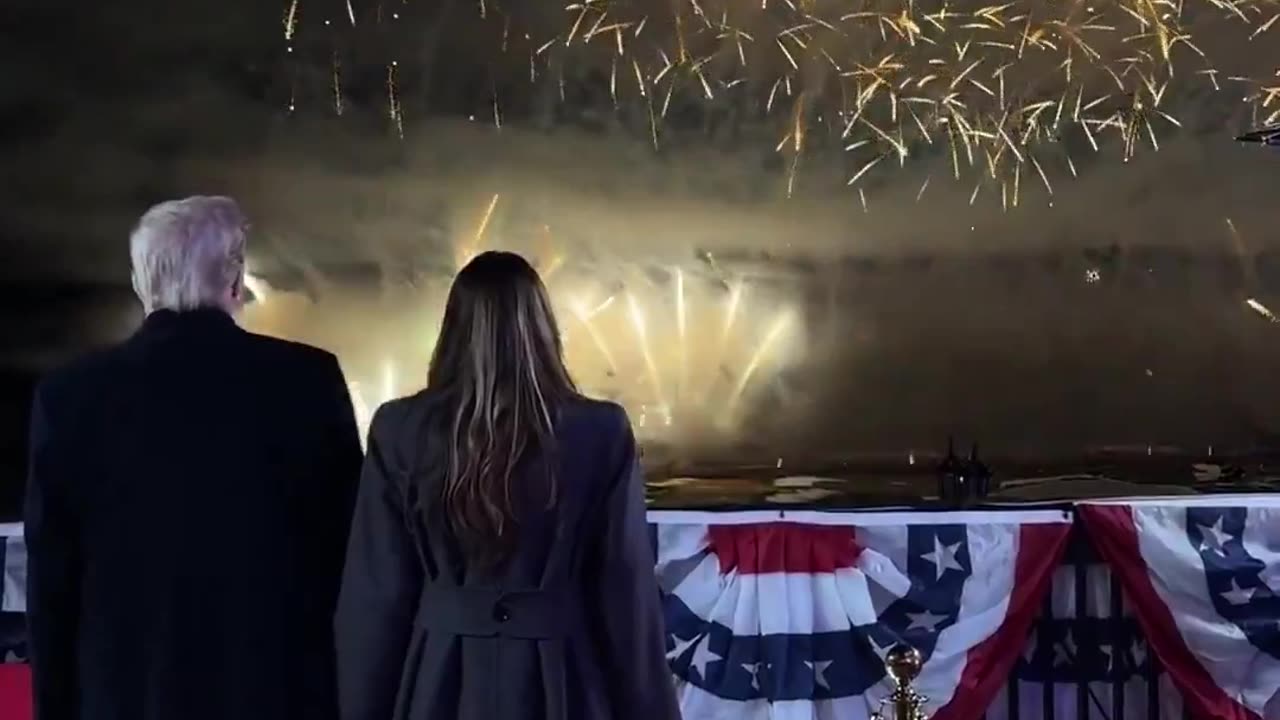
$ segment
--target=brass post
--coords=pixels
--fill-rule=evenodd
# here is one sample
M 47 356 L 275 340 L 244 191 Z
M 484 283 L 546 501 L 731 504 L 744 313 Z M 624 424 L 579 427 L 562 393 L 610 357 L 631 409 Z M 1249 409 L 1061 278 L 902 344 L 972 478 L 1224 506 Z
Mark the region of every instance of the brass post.
M 891 720 L 926 720 L 923 709 L 926 698 L 915 691 L 910 685 L 919 674 L 923 663 L 918 651 L 906 645 L 897 645 L 888 652 L 885 661 L 886 670 L 894 683 L 894 689 L 882 704 L 889 703 L 894 709 L 894 716 Z M 878 711 L 872 715 L 873 720 L 884 720 L 882 712 Z

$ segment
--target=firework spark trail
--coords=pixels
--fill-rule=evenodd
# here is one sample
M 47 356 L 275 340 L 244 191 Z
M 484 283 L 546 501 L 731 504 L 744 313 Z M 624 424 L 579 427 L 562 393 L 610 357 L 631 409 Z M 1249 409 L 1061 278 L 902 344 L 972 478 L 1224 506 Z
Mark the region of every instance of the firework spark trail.
M 392 399 L 396 396 L 398 388 L 398 380 L 394 360 L 388 359 L 384 361 L 382 369 L 382 384 L 381 389 L 383 402 Z
M 565 309 L 565 357 L 576 378 L 591 392 L 622 402 L 636 419 L 643 435 L 652 438 L 688 438 L 690 432 L 730 432 L 749 417 L 740 412 L 772 376 L 801 349 L 792 347 L 780 354 L 782 334 L 795 316 L 787 307 L 763 318 L 743 311 L 746 283 L 736 279 L 726 294 L 717 266 L 711 260 L 712 276 L 701 276 L 691 267 L 672 267 L 671 284 L 636 282 L 612 295 L 624 277 L 569 263 L 551 290 L 554 306 Z M 381 310 L 373 313 L 383 324 L 373 323 L 362 309 L 353 318 L 349 300 L 332 287 L 318 297 L 294 291 L 272 290 L 254 274 L 248 277 L 256 299 L 247 309 L 244 321 L 249 328 L 335 348 L 354 382 L 349 390 L 363 429 L 377 406 L 414 387 L 402 386 L 402 368 L 423 366 L 432 353 L 439 325 L 423 317 L 438 318 L 445 302 L 448 273 L 440 273 L 440 280 L 377 292 Z M 368 357 L 370 338 L 386 333 L 375 357 Z M 551 246 L 534 259 L 564 257 Z M 359 328 L 351 336 L 343 328 Z M 475 239 L 468 230 L 463 239 Z
M 545 283 L 550 285 L 550 282 L 560 268 L 563 267 L 564 259 L 564 255 L 556 255 L 543 266 L 539 268 L 539 273 Z
M 1231 250 L 1238 259 L 1244 279 L 1244 284 L 1247 291 L 1256 290 L 1259 286 L 1254 260 L 1250 255 L 1244 239 L 1238 230 L 1233 220 L 1229 217 L 1225 219 L 1231 243 Z
M 388 114 L 400 139 L 404 139 L 403 119 L 400 102 L 396 71 L 398 66 L 397 61 L 392 61 L 387 67 Z
M 245 288 L 249 290 L 256 302 L 263 302 L 268 298 L 270 291 L 269 285 L 263 280 L 253 273 L 246 269 L 243 282 Z
M 791 322 L 791 317 L 789 313 L 783 312 L 777 317 L 764 339 L 753 354 L 742 372 L 728 401 L 727 406 L 730 416 L 735 411 L 743 397 L 747 388 L 762 362 L 772 351 L 774 346 L 779 340 Z
M 292 41 L 295 33 L 299 6 L 299 0 L 291 0 L 283 21 L 284 29 L 284 38 L 286 42 Z
M 628 311 L 648 375 L 651 389 L 657 402 L 658 408 L 663 414 L 668 425 L 671 421 L 671 408 L 668 402 L 661 376 L 654 358 L 649 342 L 644 313 L 634 295 L 628 292 L 626 296 L 628 307 Z
M 1280 319 L 1269 309 L 1260 302 L 1253 298 L 1249 298 L 1244 302 L 1250 309 L 1269 321 L 1273 323 L 1280 322 Z
M 727 345 L 728 340 L 738 314 L 745 289 L 745 283 L 739 280 L 731 288 L 720 339 L 720 345 L 722 348 Z
M 689 383 L 688 370 L 687 309 L 685 299 L 684 276 L 682 269 L 676 268 L 676 305 L 677 327 L 679 342 L 679 379 L 676 392 L 676 399 L 678 403 L 687 391 Z
M 364 396 L 361 384 L 357 381 L 348 382 L 348 393 L 351 398 L 357 427 L 360 428 L 359 436 L 363 448 L 367 438 L 367 431 L 372 419 L 372 409 L 376 404 L 372 405 Z
M 489 225 L 500 198 L 500 194 L 495 193 L 491 198 L 481 218 L 473 235 L 467 243 L 457 246 L 455 253 L 456 268 L 460 270 L 480 252 Z
M 618 371 L 618 365 L 608 344 L 594 324 L 593 317 L 611 304 L 614 298 L 610 297 L 605 303 L 591 311 L 586 310 L 580 301 L 574 301 L 569 304 L 572 312 L 582 325 L 598 351 L 607 364 L 608 372 L 612 375 L 616 375 Z
M 1134 156 L 1141 138 L 1155 150 L 1160 146 L 1154 118 L 1178 125 L 1176 117 L 1158 108 L 1170 81 L 1156 82 L 1157 73 L 1173 77 L 1174 48 L 1185 46 L 1204 63 L 1209 61 L 1194 41 L 1193 28 L 1181 26 L 1183 9 L 1170 18 L 1168 3 L 1137 1 L 1121 3 L 1110 16 L 1083 10 L 1079 3 L 1069 3 L 1061 16 L 1040 19 L 1017 2 L 961 13 L 942 8 L 934 13 L 910 3 L 897 12 L 856 12 L 830 18 L 797 15 L 773 30 L 780 61 L 757 69 L 760 75 L 778 74 L 757 85 L 769 88 L 766 112 L 782 88 L 790 93 L 793 72 L 805 64 L 796 53 L 807 53 L 810 62 L 826 61 L 852 83 L 855 106 L 840 110 L 848 122 L 844 136 L 860 127 L 871 141 L 863 151 L 872 155 L 850 184 L 882 157 L 885 144 L 905 162 L 910 141 L 932 142 L 933 130 L 945 124 L 955 176 L 960 174 L 962 156 L 973 167 L 975 157 L 988 157 L 987 171 L 1004 186 L 1006 201 L 1020 202 L 1022 165 L 1029 162 L 1049 195 L 1053 188 L 1043 164 L 1025 149 L 1034 143 L 1053 142 L 1064 131 L 1063 110 L 1072 91 L 1081 98 L 1088 90 L 1095 98 L 1082 114 L 1079 102 L 1067 123 L 1077 125 L 1097 150 L 1100 132 L 1116 132 L 1126 158 Z M 1256 12 L 1267 0 L 1249 0 L 1238 4 L 1208 3 L 1244 21 L 1254 35 L 1269 28 L 1277 15 Z M 1056 53 L 1061 57 L 1062 87 L 1035 87 L 1027 75 L 1045 75 L 1034 64 Z M 1098 108 L 1102 115 L 1086 112 L 1105 102 L 1094 88 L 1110 81 L 1133 101 L 1125 112 Z M 841 57 L 832 54 L 860 45 L 835 39 L 866 35 L 870 27 L 881 36 L 881 47 L 870 56 Z M 698 26 L 677 20 L 680 59 L 697 56 Z M 734 27 L 728 19 L 716 26 L 717 39 L 759 36 L 759 28 Z M 1010 85 L 1027 86 L 1052 100 L 1028 97 L 1023 105 L 1007 107 Z M 796 113 L 786 138 L 800 142 L 805 134 L 804 115 Z M 699 84 L 727 86 L 739 80 L 709 79 L 701 60 L 696 65 Z M 735 2 L 722 2 L 720 14 L 726 18 L 743 16 Z M 1120 36 L 1125 44 L 1120 54 L 1108 39 Z M 788 172 L 788 190 L 794 190 L 794 157 Z M 672 65 L 666 60 L 654 83 L 659 83 Z M 715 16 L 704 4 L 696 16 Z M 740 66 L 747 66 L 746 53 L 740 53 Z M 641 62 L 633 58 L 639 78 Z M 955 47 L 954 58 L 943 49 Z M 1052 125 L 1044 124 L 1052 109 Z
M 1033 169 L 1047 194 L 1052 194 L 1048 157 L 1066 152 L 1059 141 L 1067 133 L 1079 133 L 1096 153 L 1115 145 L 1125 161 L 1145 147 L 1158 150 L 1163 126 L 1179 126 L 1177 115 L 1161 107 L 1169 89 L 1206 81 L 1219 88 L 1219 70 L 1197 39 L 1211 27 L 1237 33 L 1241 42 L 1272 35 L 1280 20 L 1277 0 L 1121 0 L 1096 8 L 1078 0 L 1049 4 L 1018 0 L 961 11 L 940 0 L 889 0 L 869 7 L 851 2 L 752 2 L 748 0 L 702 0 L 674 3 L 665 18 L 647 4 L 581 0 L 564 6 L 563 24 L 554 32 L 512 26 L 512 15 L 489 2 L 478 3 L 480 19 L 494 30 L 495 55 L 528 64 L 530 82 L 539 82 L 539 65 L 557 74 L 563 101 L 566 66 L 597 71 L 608 79 L 610 102 L 619 109 L 626 101 L 643 103 L 651 142 L 656 149 L 674 96 L 717 104 L 729 89 L 742 85 L 783 126 L 780 147 L 791 146 L 785 166 L 787 195 L 798 192 L 797 177 L 816 119 L 829 112 L 844 128 L 841 135 L 859 170 L 849 179 L 852 186 L 866 173 L 892 171 L 881 160 L 892 153 L 903 167 L 914 145 L 944 138 L 956 180 L 966 172 L 987 174 L 1008 200 L 1020 199 L 1020 175 Z M 1258 116 L 1280 116 L 1272 106 L 1280 97 L 1274 78 L 1230 77 L 1252 88 L 1247 98 Z M 286 39 L 292 38 L 299 7 L 292 1 L 285 16 Z M 781 98 L 793 99 L 786 120 L 772 113 Z M 493 93 L 494 127 L 502 125 L 497 91 Z M 402 134 L 402 114 L 393 100 L 396 133 Z M 635 83 L 618 83 L 618 72 L 634 76 Z M 1066 169 L 1075 177 L 1076 164 L 1065 156 Z M 356 13 L 348 1 L 348 16 L 354 26 Z
M 745 282 L 740 279 L 731 284 L 713 359 L 713 367 L 719 368 L 723 365 L 737 319 L 738 319 L 746 286 Z M 713 391 L 713 383 L 705 383 L 696 403 L 706 406 Z
M 342 92 L 341 69 L 340 59 L 336 51 L 333 55 L 332 74 L 332 87 L 334 102 L 334 108 L 335 114 L 339 116 L 343 115 L 345 109 L 344 104 L 344 100 Z
M 740 418 L 732 417 L 731 408 L 739 406 L 768 363 L 782 361 L 777 351 L 783 332 L 793 326 L 794 314 L 790 308 L 781 309 L 765 333 L 754 333 L 759 324 L 733 332 L 743 322 L 742 305 L 746 283 L 740 279 L 731 284 L 728 297 L 720 296 L 721 281 L 717 279 L 702 287 L 712 292 L 710 297 L 691 291 L 691 275 L 685 267 L 675 267 L 669 295 L 660 292 L 652 297 L 646 309 L 642 283 L 626 292 L 626 318 L 636 341 L 625 346 L 633 359 L 641 360 L 648 381 L 631 390 L 648 385 L 651 391 L 648 399 L 640 403 L 641 414 L 657 415 L 662 421 L 650 432 L 673 426 L 730 429 Z M 732 374 L 724 366 L 732 335 L 735 357 L 749 356 L 744 378 Z M 611 295 L 590 313 L 580 301 L 570 302 L 574 315 L 586 323 L 611 305 L 616 296 Z M 721 274 L 713 257 L 705 258 L 715 275 Z M 604 345 L 603 333 L 597 333 L 597 350 Z M 699 332 L 709 324 L 721 332 Z M 672 348 L 659 356 L 654 348 Z M 600 353 L 616 360 L 607 349 Z M 730 380 L 728 387 L 721 380 Z

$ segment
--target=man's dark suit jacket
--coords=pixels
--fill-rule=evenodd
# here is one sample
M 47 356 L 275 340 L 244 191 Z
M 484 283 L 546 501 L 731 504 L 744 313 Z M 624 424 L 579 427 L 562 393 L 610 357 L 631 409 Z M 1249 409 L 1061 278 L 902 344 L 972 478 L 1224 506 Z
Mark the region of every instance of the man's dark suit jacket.
M 246 333 L 221 311 L 153 312 L 130 340 L 46 378 L 37 390 L 33 409 L 26 527 L 29 556 L 29 623 L 38 720 L 325 720 L 336 716 L 331 622 L 361 462 L 361 450 L 349 395 L 335 356 L 311 347 Z

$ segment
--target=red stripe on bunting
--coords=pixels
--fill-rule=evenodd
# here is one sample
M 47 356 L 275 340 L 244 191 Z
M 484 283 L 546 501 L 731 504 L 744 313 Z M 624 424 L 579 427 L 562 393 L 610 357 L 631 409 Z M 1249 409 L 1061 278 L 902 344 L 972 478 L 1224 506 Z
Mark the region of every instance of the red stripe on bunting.
M 825 526 L 788 523 L 764 523 L 737 525 L 713 525 L 708 528 L 710 550 L 718 557 L 722 574 L 733 570 L 745 574 L 786 573 L 830 573 L 836 570 L 854 567 L 862 549 L 856 544 L 854 527 L 848 526 Z
M 16 664 L 0 664 L 0 716 L 8 720 L 30 720 L 33 716 L 33 710 L 30 671 L 28 665 Z
M 1222 720 L 1262 720 L 1258 716 L 1226 695 L 1217 685 L 1187 647 L 1168 608 L 1156 592 L 1141 553 L 1131 505 L 1081 505 L 1078 510 L 1091 534 L 1096 547 L 1127 595 L 1151 648 L 1182 693 L 1184 702 L 1194 717 Z
M 933 720 L 975 720 L 982 717 L 1010 676 L 1013 667 L 1026 645 L 1030 628 L 1036 617 L 1068 541 L 1071 525 L 1067 523 L 1022 525 L 1019 531 L 1013 586 L 1004 620 L 995 633 L 968 651 L 964 668 L 951 700 L 933 716 Z

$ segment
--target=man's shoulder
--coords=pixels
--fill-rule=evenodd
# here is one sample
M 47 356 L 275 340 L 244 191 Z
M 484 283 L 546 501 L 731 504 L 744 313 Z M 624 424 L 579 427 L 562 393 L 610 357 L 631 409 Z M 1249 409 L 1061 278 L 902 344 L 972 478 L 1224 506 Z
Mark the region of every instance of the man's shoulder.
M 36 386 L 36 395 L 42 398 L 48 400 L 75 394 L 85 388 L 101 387 L 101 383 L 105 381 L 109 382 L 113 374 L 119 374 L 125 352 L 122 344 L 90 352 L 45 373 Z
M 258 354 L 269 361 L 299 365 L 306 365 L 320 369 L 330 369 L 339 366 L 337 358 L 332 352 L 304 343 L 245 331 L 244 335 L 251 352 Z

